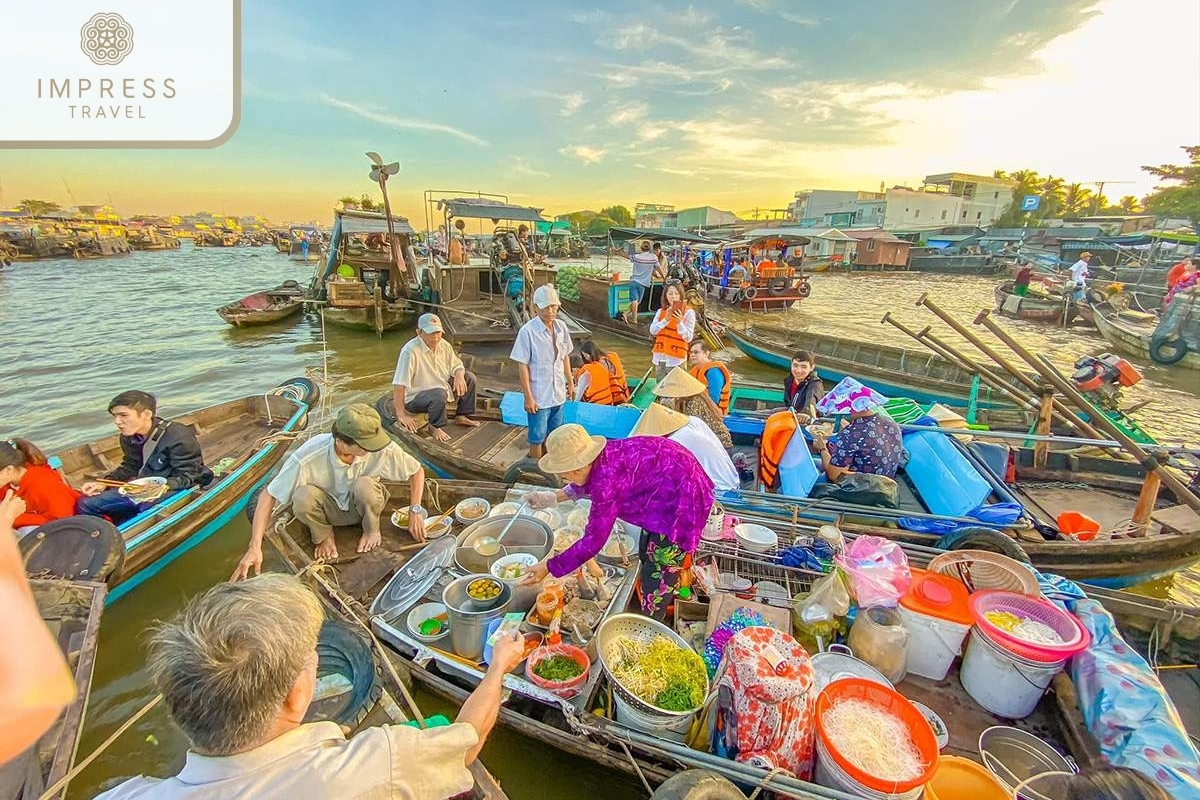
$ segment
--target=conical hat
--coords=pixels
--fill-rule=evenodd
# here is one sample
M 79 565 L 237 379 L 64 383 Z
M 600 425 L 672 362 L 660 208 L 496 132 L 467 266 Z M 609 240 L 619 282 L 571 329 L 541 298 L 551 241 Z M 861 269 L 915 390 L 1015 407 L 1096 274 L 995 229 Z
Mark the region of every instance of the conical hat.
M 658 382 L 654 388 L 654 394 L 659 397 L 672 398 L 685 398 L 694 396 L 706 391 L 706 386 L 680 367 L 674 367 L 664 379 Z
M 653 403 L 645 409 L 631 433 L 632 436 L 668 436 L 686 426 L 688 422 L 688 415 L 672 410 L 659 403 Z

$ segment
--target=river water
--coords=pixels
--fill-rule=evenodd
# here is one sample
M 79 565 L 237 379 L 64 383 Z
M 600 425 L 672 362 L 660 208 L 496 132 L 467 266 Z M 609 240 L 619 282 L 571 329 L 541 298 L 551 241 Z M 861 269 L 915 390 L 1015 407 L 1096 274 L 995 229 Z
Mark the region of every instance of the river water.
M 291 377 L 309 372 L 328 375 L 332 406 L 374 398 L 387 387 L 404 336 L 378 337 L 331 328 L 324 334 L 318 317 L 249 331 L 231 328 L 215 314 L 216 306 L 290 278 L 307 283 L 313 267 L 291 262 L 270 248 L 193 248 L 185 243 L 183 251 L 136 254 L 109 260 L 26 262 L 0 274 L 0 324 L 5 332 L 6 357 L 0 364 L 0 436 L 24 435 L 50 452 L 110 432 L 106 402 L 124 389 L 141 388 L 156 393 L 166 416 L 271 388 Z M 248 538 L 248 524 L 239 516 L 219 533 L 172 564 L 156 578 L 106 610 L 88 715 L 80 752 L 87 754 L 153 695 L 142 665 L 144 632 L 157 620 L 172 615 L 192 594 L 228 577 Z M 813 276 L 813 297 L 784 317 L 783 324 L 911 346 L 898 330 L 878 323 L 885 309 L 917 328 L 937 321 L 913 303 L 925 290 L 945 308 L 966 320 L 991 303 L 992 279 L 891 273 Z M 639 784 L 569 760 L 555 751 L 497 732 L 485 752 L 485 760 L 513 798 L 582 796 L 641 797 Z M 71 798 L 88 798 L 131 774 L 172 775 L 181 765 L 186 744 L 160 706 L 127 732 L 71 785 Z M 1200 441 L 1200 381 L 1150 366 L 1145 381 L 1130 392 L 1129 401 L 1153 400 L 1138 418 L 1163 441 Z M 1066 367 L 1081 354 L 1105 350 L 1104 341 L 1088 329 L 1063 330 L 1005 321 L 1027 346 Z M 1145 587 L 1146 592 L 1200 603 L 1200 576 L 1195 571 Z M 781 375 L 732 351 L 723 352 L 736 377 L 777 381 Z M 648 348 L 600 339 L 601 345 L 617 347 L 634 375 L 648 366 Z M 428 714 L 442 709 L 429 697 L 421 701 Z

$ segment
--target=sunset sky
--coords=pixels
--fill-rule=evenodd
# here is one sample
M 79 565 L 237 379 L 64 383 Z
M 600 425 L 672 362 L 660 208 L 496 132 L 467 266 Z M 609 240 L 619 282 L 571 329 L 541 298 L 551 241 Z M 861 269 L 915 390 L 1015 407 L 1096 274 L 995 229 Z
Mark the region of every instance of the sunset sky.
M 1180 145 L 1200 143 L 1200 4 L 1193 0 L 1020 0 L 818 3 L 805 0 L 697 0 L 687 3 L 611 0 L 598 9 L 584 4 L 522 0 L 505 4 L 465 0 L 419 13 L 379 0 L 331 6 L 328 2 L 244 0 L 243 123 L 231 142 L 212 151 L 0 151 L 0 208 L 30 197 L 70 204 L 111 201 L 124 214 L 210 210 L 327 223 L 336 197 L 372 191 L 364 151 L 375 150 L 404 166 L 391 185 L 394 205 L 422 225 L 422 189 L 487 190 L 557 213 L 614 203 L 659 202 L 684 206 L 708 204 L 738 212 L 786 206 L 795 190 L 814 188 L 877 189 L 882 184 L 918 184 L 927 173 L 1029 168 L 1075 181 L 1109 181 L 1106 196 L 1145 195 L 1155 183 L 1139 166 L 1181 160 Z

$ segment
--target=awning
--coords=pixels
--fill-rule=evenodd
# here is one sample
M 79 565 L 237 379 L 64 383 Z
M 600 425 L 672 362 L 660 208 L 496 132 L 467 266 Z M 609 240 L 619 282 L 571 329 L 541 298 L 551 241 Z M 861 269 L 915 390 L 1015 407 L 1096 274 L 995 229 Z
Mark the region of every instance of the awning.
M 385 217 L 381 214 L 366 212 L 343 211 L 340 213 L 341 219 L 341 231 L 342 235 L 357 234 L 388 234 L 388 227 Z M 398 234 L 412 234 L 416 232 L 405 217 L 392 216 L 394 230 Z
M 454 198 L 438 201 L 438 208 L 447 210 L 452 217 L 462 218 L 538 222 L 545 222 L 540 213 L 541 209 L 511 204 L 487 198 Z
M 535 232 L 540 235 L 544 235 L 551 233 L 556 235 L 561 234 L 571 234 L 571 228 L 570 223 L 565 221 L 558 221 L 554 222 L 535 222 Z
M 652 228 L 614 227 L 609 230 L 609 235 L 615 242 L 620 242 L 638 239 L 663 242 L 668 241 L 675 241 L 700 244 L 718 244 L 717 240 L 680 229 L 668 228 Z

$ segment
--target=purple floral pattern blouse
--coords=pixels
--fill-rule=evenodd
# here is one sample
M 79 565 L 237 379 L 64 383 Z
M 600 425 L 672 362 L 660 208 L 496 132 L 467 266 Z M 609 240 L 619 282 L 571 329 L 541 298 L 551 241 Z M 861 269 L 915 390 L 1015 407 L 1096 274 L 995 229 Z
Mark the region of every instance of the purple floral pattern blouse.
M 594 462 L 586 484 L 582 487 L 569 484 L 565 491 L 573 499 L 590 496 L 592 505 L 584 536 L 568 549 L 548 561 L 549 572 L 558 577 L 572 573 L 603 549 L 618 518 L 651 532 L 661 534 L 687 554 L 694 551 L 714 501 L 713 484 L 693 455 L 681 445 L 662 437 L 639 436 L 621 440 L 610 440 Z
M 857 472 L 883 475 L 894 479 L 899 467 L 903 450 L 902 431 L 894 421 L 878 413 L 874 415 L 852 420 L 849 425 L 828 440 L 827 447 L 833 465 Z

